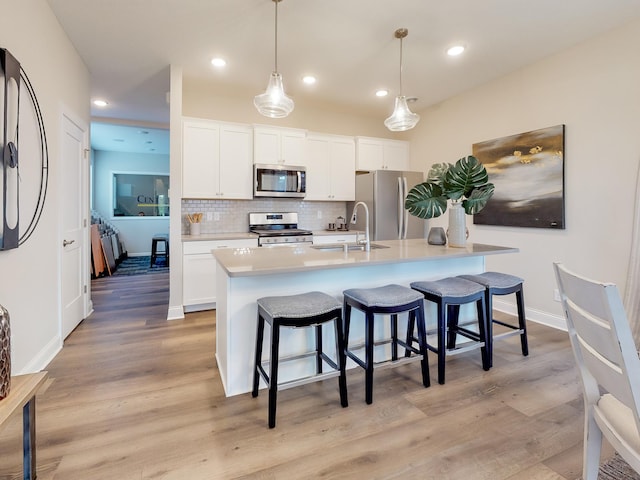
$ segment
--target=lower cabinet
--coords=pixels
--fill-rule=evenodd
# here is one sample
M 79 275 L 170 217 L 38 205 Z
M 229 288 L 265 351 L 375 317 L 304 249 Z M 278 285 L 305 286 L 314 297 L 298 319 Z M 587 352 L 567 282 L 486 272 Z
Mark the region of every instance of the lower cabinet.
M 183 306 L 185 312 L 214 309 L 216 301 L 216 271 L 217 265 L 215 259 L 211 253 L 212 249 L 227 248 L 258 247 L 258 239 L 234 239 L 229 240 L 193 241 L 183 243 Z

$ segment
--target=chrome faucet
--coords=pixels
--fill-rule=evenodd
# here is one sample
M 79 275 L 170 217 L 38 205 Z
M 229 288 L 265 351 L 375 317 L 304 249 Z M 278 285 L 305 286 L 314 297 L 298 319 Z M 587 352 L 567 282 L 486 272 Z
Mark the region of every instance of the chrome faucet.
M 365 239 L 364 241 L 365 251 L 370 251 L 370 246 L 369 223 L 369 211 L 366 203 L 360 201 L 355 204 L 351 218 L 351 224 L 355 224 L 357 220 L 356 214 L 357 210 L 360 205 L 364 207 L 365 213 L 365 221 L 366 219 L 365 228 Z M 362 243 L 356 238 L 357 243 Z

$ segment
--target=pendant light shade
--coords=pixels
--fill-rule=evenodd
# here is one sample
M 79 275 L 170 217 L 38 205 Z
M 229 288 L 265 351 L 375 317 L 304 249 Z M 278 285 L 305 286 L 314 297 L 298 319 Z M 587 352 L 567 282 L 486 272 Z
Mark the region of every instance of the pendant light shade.
M 417 113 L 412 113 L 408 107 L 406 98 L 402 92 L 402 41 L 408 34 L 408 29 L 402 28 L 395 31 L 395 37 L 400 39 L 400 93 L 395 100 L 395 107 L 392 115 L 385 120 L 384 125 L 391 131 L 405 131 L 414 128 L 421 118 Z
M 284 93 L 282 77 L 278 72 L 277 55 L 277 51 L 278 3 L 283 0 L 272 0 L 275 4 L 275 67 L 270 76 L 268 85 L 265 92 L 254 97 L 254 104 L 260 114 L 272 118 L 283 118 L 290 114 L 294 108 L 294 101 Z

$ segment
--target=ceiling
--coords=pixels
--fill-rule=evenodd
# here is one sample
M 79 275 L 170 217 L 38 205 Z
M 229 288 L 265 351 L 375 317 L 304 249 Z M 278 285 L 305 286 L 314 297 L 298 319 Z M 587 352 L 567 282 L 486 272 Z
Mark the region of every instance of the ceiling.
M 410 108 L 418 112 L 441 101 L 640 17 L 640 0 L 446 0 L 283 0 L 278 7 L 278 70 L 282 73 L 287 93 L 300 104 L 316 102 L 341 105 L 364 114 L 379 115 L 382 120 L 392 112 L 394 96 L 398 94 L 400 41 L 394 38 L 394 31 L 403 26 L 410 31 L 404 42 L 403 94 L 418 99 Z M 90 71 L 92 96 L 108 99 L 110 105 L 102 110 L 92 106 L 92 116 L 143 124 L 168 124 L 169 65 L 182 66 L 184 78 L 209 82 L 213 90 L 242 92 L 250 102 L 254 94 L 263 93 L 274 64 L 274 2 L 265 0 L 47 0 Z M 448 57 L 444 51 L 454 43 L 462 43 L 468 48 L 460 57 Z M 215 69 L 209 61 L 217 55 L 227 60 L 225 69 Z M 305 86 L 300 79 L 308 73 L 318 77 L 317 85 Z M 374 92 L 383 87 L 391 92 L 387 98 L 376 98 Z

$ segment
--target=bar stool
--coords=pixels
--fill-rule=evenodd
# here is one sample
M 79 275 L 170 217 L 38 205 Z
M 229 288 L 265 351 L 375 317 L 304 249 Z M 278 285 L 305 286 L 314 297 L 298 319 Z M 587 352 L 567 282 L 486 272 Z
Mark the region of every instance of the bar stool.
M 150 266 L 153 267 L 155 263 L 157 257 L 165 257 L 167 266 L 169 266 L 169 236 L 166 234 L 155 234 L 152 238 L 152 246 L 151 251 Z M 164 251 L 157 252 L 157 248 L 159 242 L 164 244 Z
M 422 293 L 425 299 L 437 304 L 437 348 L 431 345 L 425 340 L 427 349 L 436 352 L 438 357 L 438 384 L 445 384 L 445 359 L 447 354 L 458 354 L 474 349 L 480 348 L 483 368 L 486 372 L 490 367 L 486 338 L 487 323 L 485 313 L 485 304 L 484 287 L 474 282 L 456 277 L 449 277 L 439 280 L 414 282 L 410 284 L 411 288 Z M 478 333 L 458 324 L 460 305 L 476 302 L 477 313 Z M 455 348 L 456 338 L 458 334 L 474 341 L 474 343 L 460 348 Z M 411 323 L 410 331 L 413 335 L 413 327 Z M 408 342 L 413 342 L 413 336 Z
M 260 375 L 267 384 L 269 393 L 268 420 L 269 428 L 275 428 L 277 394 L 278 390 L 332 377 L 339 376 L 340 401 L 343 408 L 348 406 L 346 379 L 346 363 L 344 338 L 342 328 L 342 306 L 339 301 L 327 294 L 315 291 L 296 295 L 265 297 L 257 299 L 258 315 L 252 397 L 258 397 Z M 285 327 L 315 327 L 316 348 L 314 352 L 289 358 L 279 359 L 280 326 Z M 302 379 L 289 381 L 278 385 L 278 365 L 280 361 L 294 360 L 313 354 L 316 358 L 316 375 Z M 336 363 L 324 353 L 322 341 L 322 324 L 333 320 L 335 327 L 336 351 Z M 271 325 L 271 354 L 269 362 L 270 373 L 267 374 L 262 361 L 262 350 L 265 321 Z M 323 361 L 335 371 L 323 373 Z
M 522 355 L 527 357 L 528 353 L 528 344 L 526 328 L 526 321 L 524 308 L 523 289 L 523 279 L 516 276 L 497 272 L 485 272 L 485 273 L 473 275 L 461 275 L 460 277 L 480 284 L 485 287 L 485 302 L 487 322 L 487 345 L 489 353 L 490 365 L 493 366 L 493 341 L 513 335 L 520 335 Z M 518 325 L 509 324 L 493 318 L 493 314 L 492 299 L 493 295 L 507 295 L 515 293 L 516 299 L 518 319 Z M 495 323 L 508 328 L 508 331 L 495 335 L 493 333 L 493 323 Z
M 365 398 L 367 405 L 372 403 L 374 359 L 374 315 L 379 314 L 391 314 L 391 328 L 392 362 L 401 363 L 421 358 L 422 381 L 425 388 L 430 386 L 427 351 L 425 342 L 424 304 L 422 295 L 406 287 L 391 284 L 386 286 L 365 289 L 361 288 L 349 289 L 344 291 L 344 309 L 345 351 L 347 356 L 353 360 L 365 370 Z M 365 313 L 365 357 L 364 361 L 349 349 L 349 333 L 352 307 Z M 397 314 L 408 312 L 409 323 L 414 323 L 417 316 L 419 335 L 418 350 L 409 343 L 398 339 L 397 330 Z M 399 361 L 397 350 L 398 344 L 405 348 L 405 358 Z M 420 357 L 410 358 L 411 353 L 417 353 Z

